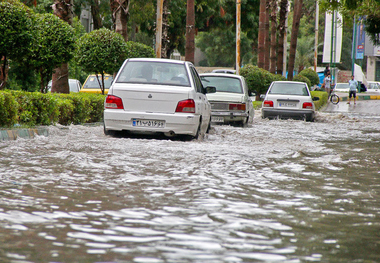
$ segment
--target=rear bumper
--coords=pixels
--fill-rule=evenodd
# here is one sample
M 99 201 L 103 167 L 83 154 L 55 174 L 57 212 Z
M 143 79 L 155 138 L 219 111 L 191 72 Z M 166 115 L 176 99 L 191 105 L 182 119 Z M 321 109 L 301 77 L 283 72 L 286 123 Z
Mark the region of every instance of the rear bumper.
M 280 110 L 278 109 L 262 108 L 262 118 L 285 118 L 300 119 L 313 120 L 315 116 L 315 111 L 313 110 L 292 110 L 282 109 Z
M 199 125 L 200 115 L 182 113 L 178 114 L 151 113 L 141 112 L 127 112 L 120 110 L 112 110 L 106 109 L 104 112 L 104 121 L 105 129 L 109 130 L 118 131 L 122 131 L 153 132 L 163 133 L 174 132 L 175 134 L 188 135 L 195 136 Z M 160 120 L 165 120 L 165 127 L 160 128 L 156 127 L 139 127 L 133 126 L 132 119 Z
M 214 120 L 223 118 L 224 121 L 223 122 L 232 122 L 243 121 L 249 116 L 247 112 L 238 112 L 220 111 L 212 111 L 211 114 Z M 222 121 L 212 121 L 215 122 L 220 122 Z

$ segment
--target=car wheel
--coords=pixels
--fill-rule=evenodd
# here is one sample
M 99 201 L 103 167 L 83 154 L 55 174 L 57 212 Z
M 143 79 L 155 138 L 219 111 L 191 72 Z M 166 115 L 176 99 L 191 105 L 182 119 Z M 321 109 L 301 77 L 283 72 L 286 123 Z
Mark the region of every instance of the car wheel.
M 114 136 L 115 135 L 115 131 L 106 129 L 105 124 L 103 124 L 104 132 L 105 135 L 108 136 Z
M 209 122 L 206 132 L 207 133 L 209 133 L 211 128 L 211 116 Z
M 201 130 L 202 122 L 202 118 L 200 118 L 200 119 L 196 135 L 195 134 L 194 139 L 202 139 L 203 137 Z

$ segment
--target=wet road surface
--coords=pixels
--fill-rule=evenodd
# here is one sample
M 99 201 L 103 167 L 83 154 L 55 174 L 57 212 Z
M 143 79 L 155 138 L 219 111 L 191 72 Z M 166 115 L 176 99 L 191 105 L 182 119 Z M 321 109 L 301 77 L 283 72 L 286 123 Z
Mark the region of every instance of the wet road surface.
M 319 113 L 315 123 L 289 120 L 261 120 L 257 111 L 254 124 L 247 128 L 216 125 L 203 141 L 185 141 L 104 136 L 102 126 L 89 127 L 77 126 L 49 128 L 49 136 L 0 142 L 0 262 L 140 262 L 144 263 L 185 262 L 380 262 L 380 123 L 378 119 L 338 113 Z

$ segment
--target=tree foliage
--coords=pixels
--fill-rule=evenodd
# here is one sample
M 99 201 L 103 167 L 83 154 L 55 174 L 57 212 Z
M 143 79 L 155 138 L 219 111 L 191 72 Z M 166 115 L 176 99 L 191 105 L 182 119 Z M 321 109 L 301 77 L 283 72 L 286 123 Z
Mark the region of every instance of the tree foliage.
M 264 69 L 248 64 L 249 65 L 245 65 L 240 71 L 240 74 L 244 77 L 247 83 L 249 90 L 257 93 L 260 94 L 266 93 L 266 92 L 270 85 L 272 81 L 277 80 L 282 77 L 277 76 Z
M 104 73 L 112 74 L 118 70 L 127 56 L 127 45 L 122 36 L 108 29 L 102 28 L 104 29 L 95 30 L 82 36 L 79 40 L 75 56 L 78 63 L 82 65 L 84 70 L 90 73 L 100 74 L 102 82 L 101 84 L 102 94 L 104 94 Z
M 124 58 L 154 58 L 155 56 L 155 52 L 153 48 L 141 43 L 136 42 L 132 41 L 128 41 L 126 44 L 126 57 Z
M 30 50 L 30 54 L 28 58 L 33 67 L 38 70 L 41 76 L 41 84 L 40 86 L 41 92 L 47 92 L 44 90 L 55 68 L 61 64 L 69 61 L 73 57 L 73 53 L 75 49 L 74 29 L 68 24 L 53 14 L 36 14 L 35 19 L 34 31 L 36 35 L 35 41 L 32 48 Z
M 309 68 L 303 70 L 298 74 L 300 75 L 308 78 L 310 81 L 311 86 L 318 85 L 320 81 L 318 74 L 318 73 L 313 70 Z

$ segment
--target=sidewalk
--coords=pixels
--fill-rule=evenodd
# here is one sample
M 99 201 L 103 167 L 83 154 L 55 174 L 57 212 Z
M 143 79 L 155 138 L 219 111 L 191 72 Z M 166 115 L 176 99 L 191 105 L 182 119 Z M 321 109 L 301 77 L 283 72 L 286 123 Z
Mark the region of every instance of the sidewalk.
M 375 94 L 371 94 L 357 93 L 357 99 L 360 100 L 380 100 L 380 95 Z M 348 93 L 338 93 L 336 94 L 340 97 L 341 101 L 347 101 L 348 99 Z
M 24 129 L 22 128 L 18 129 L 0 130 L 0 141 L 5 140 L 15 140 L 18 138 L 32 138 L 36 135 L 48 136 L 48 128 L 39 127 L 38 128 L 34 128 Z

